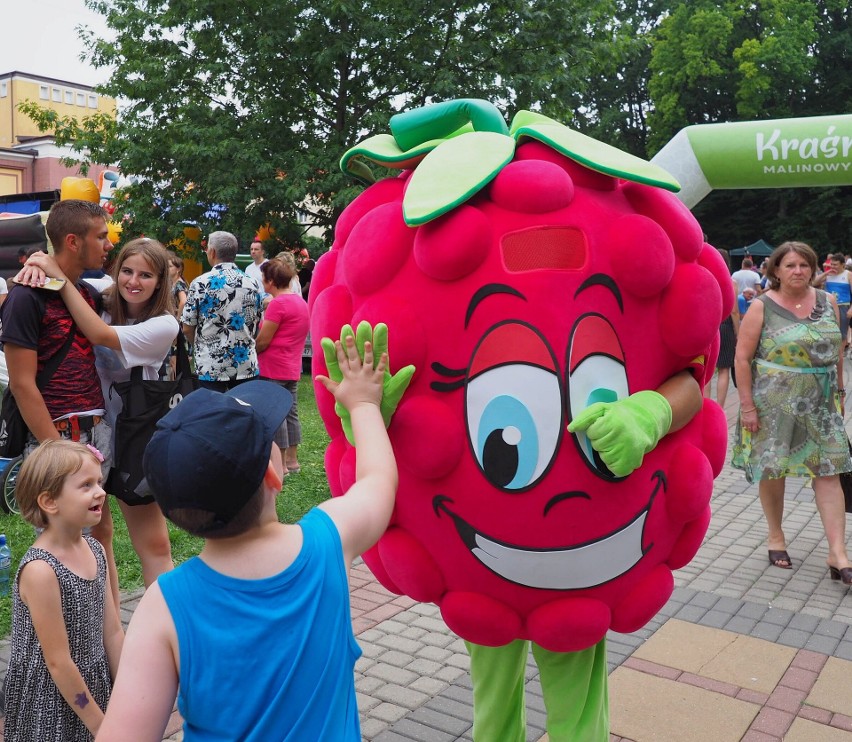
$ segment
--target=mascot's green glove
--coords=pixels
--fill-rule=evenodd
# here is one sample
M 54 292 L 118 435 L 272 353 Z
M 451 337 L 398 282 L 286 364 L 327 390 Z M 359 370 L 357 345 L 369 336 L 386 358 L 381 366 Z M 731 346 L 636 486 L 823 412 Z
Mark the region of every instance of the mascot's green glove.
M 384 375 L 382 398 L 380 408 L 385 427 L 388 427 L 402 397 L 410 382 L 415 370 L 413 365 L 406 366 L 391 376 L 389 360 Z M 350 325 L 344 325 L 341 331 L 340 342 L 345 346 L 346 336 L 354 336 L 357 350 L 362 361 L 366 342 L 372 342 L 374 362 L 378 362 L 382 355 L 388 351 L 388 329 L 386 324 L 380 322 L 374 329 L 367 321 L 362 321 L 354 332 Z M 339 367 L 334 341 L 329 338 L 322 338 L 321 343 L 329 378 L 336 382 L 341 382 L 343 377 Z M 340 417 L 344 433 L 350 444 L 354 445 L 354 439 L 349 412 L 342 404 L 336 403 L 335 412 Z
M 641 465 L 644 455 L 653 449 L 670 428 L 672 420 L 672 411 L 667 399 L 657 392 L 648 390 L 638 392 L 613 403 L 601 402 L 591 405 L 569 424 L 568 431 L 574 433 L 584 430 L 592 446 L 612 473 L 618 477 L 627 476 Z

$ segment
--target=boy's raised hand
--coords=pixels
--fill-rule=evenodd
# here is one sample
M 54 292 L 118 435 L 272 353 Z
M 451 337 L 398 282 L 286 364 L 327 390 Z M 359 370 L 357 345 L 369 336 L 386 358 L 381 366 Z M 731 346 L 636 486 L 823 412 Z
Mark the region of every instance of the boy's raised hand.
M 335 388 L 344 381 L 344 362 L 351 368 L 353 348 L 359 362 L 363 361 L 363 367 L 374 366 L 377 357 L 380 363 L 375 367 L 375 372 L 381 367 L 379 404 L 385 427 L 388 427 L 401 398 L 411 380 L 415 370 L 413 366 L 407 366 L 392 375 L 389 370 L 388 349 L 388 327 L 383 323 L 378 323 L 374 329 L 367 321 L 362 321 L 354 332 L 349 324 L 342 328 L 340 341 L 336 342 L 324 337 L 321 342 L 329 377 L 320 376 L 316 377 L 336 398 L 335 410 L 341 420 L 344 433 L 348 441 L 354 446 L 350 415 L 347 406 L 340 397 Z M 368 344 L 371 352 L 369 362 L 366 355 Z

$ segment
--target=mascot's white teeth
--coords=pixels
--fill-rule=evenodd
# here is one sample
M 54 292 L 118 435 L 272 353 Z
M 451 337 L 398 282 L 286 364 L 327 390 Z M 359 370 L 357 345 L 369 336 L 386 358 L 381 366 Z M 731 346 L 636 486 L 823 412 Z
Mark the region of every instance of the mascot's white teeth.
M 628 571 L 643 558 L 642 538 L 648 507 L 623 528 L 599 540 L 573 547 L 550 549 L 529 549 L 494 540 L 478 532 L 446 506 L 447 498 L 438 497 L 433 503 L 436 511 L 442 510 L 452 517 L 460 536 L 475 557 L 486 567 L 505 579 L 517 584 L 533 588 L 560 590 L 590 588 L 607 582 Z

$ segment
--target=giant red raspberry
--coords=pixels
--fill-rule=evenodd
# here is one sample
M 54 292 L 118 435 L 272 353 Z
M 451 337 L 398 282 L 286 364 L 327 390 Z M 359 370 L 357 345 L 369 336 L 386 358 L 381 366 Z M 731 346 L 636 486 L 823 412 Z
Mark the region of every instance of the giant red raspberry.
M 703 385 L 715 364 L 719 323 L 732 307 L 733 296 L 726 268 L 688 210 L 666 188 L 677 187 L 663 171 L 534 114 L 520 113 L 510 133 L 486 122 L 477 108 L 478 131 L 458 133 L 459 120 L 412 141 L 410 130 L 373 138 L 347 155 L 343 165 L 354 170 L 358 156 L 405 168 L 401 177 L 376 182 L 348 207 L 338 222 L 333 249 L 318 262 L 311 287 L 312 337 L 337 337 L 343 323 L 388 323 L 393 368 L 413 363 L 418 369 L 388 429 L 401 473 L 397 502 L 390 528 L 364 559 L 382 584 L 393 591 L 438 604 L 448 625 L 462 637 L 481 644 L 502 644 L 521 636 L 555 651 L 578 650 L 599 641 L 608 629 L 635 631 L 654 615 L 672 593 L 672 571 L 692 559 L 708 526 L 712 479 L 721 469 L 726 447 L 726 424 L 720 409 L 711 401 L 686 427 L 663 438 L 638 469 L 624 479 L 613 476 L 581 435 L 567 433 L 566 424 L 593 401 L 621 399 L 640 390 L 654 389 L 682 369 L 692 369 Z M 318 407 L 332 439 L 325 458 L 332 495 L 339 496 L 354 482 L 354 449 L 346 442 L 329 393 L 317 388 Z M 314 373 L 325 373 L 323 358 L 315 356 Z

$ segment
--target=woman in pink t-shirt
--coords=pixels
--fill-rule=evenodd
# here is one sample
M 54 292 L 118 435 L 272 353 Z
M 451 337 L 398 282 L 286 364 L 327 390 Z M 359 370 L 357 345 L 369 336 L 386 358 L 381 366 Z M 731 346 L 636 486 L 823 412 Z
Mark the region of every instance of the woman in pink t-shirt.
M 272 259 L 261 265 L 263 290 L 273 296 L 265 311 L 256 342 L 260 377 L 277 382 L 292 393 L 293 401 L 291 410 L 276 434 L 275 441 L 281 450 L 286 473 L 297 473 L 300 469 L 297 454 L 297 446 L 301 441 L 301 429 L 297 408 L 297 385 L 301 373 L 302 353 L 309 327 L 307 305 L 299 293 L 295 293 L 288 287 L 295 272 L 294 267 L 276 259 Z

